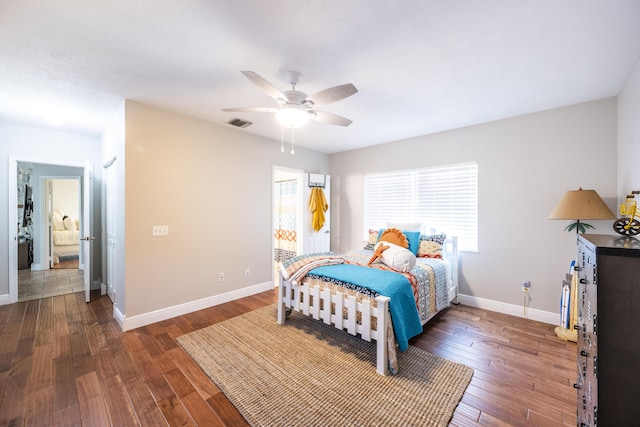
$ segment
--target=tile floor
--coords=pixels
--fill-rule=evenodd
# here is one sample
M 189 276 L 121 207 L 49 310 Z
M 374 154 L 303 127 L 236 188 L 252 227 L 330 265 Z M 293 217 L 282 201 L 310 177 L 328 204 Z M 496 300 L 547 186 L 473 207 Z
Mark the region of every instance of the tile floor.
M 38 271 L 27 270 L 18 270 L 18 301 L 23 301 L 84 291 L 83 278 L 83 271 L 76 269 L 53 269 Z

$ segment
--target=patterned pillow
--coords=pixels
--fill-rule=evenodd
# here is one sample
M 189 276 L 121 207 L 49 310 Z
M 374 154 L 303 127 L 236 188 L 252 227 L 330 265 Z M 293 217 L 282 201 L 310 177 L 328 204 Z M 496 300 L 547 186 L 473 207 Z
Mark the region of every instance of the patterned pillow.
M 363 248 L 366 250 L 373 250 L 378 238 L 378 235 L 379 231 L 377 230 L 369 230 L 368 236 L 368 240 L 366 246 Z
M 446 240 L 447 237 L 446 234 L 438 234 L 434 235 L 420 235 L 420 242 L 417 256 L 419 257 L 442 258 L 442 246 Z

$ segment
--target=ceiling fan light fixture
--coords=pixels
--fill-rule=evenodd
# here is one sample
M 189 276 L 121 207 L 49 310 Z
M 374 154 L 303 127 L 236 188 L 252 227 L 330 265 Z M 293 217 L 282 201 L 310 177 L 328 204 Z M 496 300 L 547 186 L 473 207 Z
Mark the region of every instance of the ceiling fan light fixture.
M 344 127 L 348 126 L 353 122 L 344 117 L 328 112 L 315 110 L 315 106 L 334 103 L 358 93 L 357 87 L 350 83 L 332 87 L 315 93 L 309 96 L 303 92 L 296 90 L 296 86 L 302 77 L 301 73 L 294 71 L 282 71 L 278 76 L 291 85 L 291 90 L 281 91 L 255 72 L 251 71 L 242 71 L 243 75 L 266 94 L 277 102 L 278 108 L 264 107 L 223 108 L 222 111 L 229 112 L 260 112 L 275 113 L 276 117 L 282 128 L 294 129 L 304 126 L 309 119 L 319 122 Z
M 278 121 L 282 126 L 290 128 L 299 128 L 303 126 L 307 123 L 309 119 L 309 115 L 303 110 L 296 106 L 285 106 L 276 113 L 276 117 Z

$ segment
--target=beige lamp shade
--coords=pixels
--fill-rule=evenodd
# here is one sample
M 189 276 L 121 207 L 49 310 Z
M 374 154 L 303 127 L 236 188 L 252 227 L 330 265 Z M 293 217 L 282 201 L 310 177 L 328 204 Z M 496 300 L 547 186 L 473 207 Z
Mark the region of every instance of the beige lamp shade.
M 600 220 L 615 219 L 616 217 L 613 213 L 600 197 L 595 190 L 585 190 L 581 189 L 566 192 L 558 204 L 549 215 L 548 219 L 567 220 Z

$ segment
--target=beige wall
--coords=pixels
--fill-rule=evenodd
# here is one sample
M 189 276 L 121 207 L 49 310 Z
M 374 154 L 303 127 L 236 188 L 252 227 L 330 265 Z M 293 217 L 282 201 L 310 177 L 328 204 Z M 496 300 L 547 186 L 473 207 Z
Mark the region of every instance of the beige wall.
M 521 281 L 531 280 L 531 308 L 558 313 L 561 281 L 575 255 L 575 234 L 562 231 L 569 221 L 552 221 L 546 219 L 565 191 L 579 188 L 596 189 L 611 207 L 616 207 L 616 98 L 601 100 L 406 140 L 388 144 L 331 155 L 332 193 L 332 249 L 340 252 L 363 246 L 362 177 L 367 173 L 472 161 L 479 163 L 479 253 L 463 253 L 460 293 L 513 305 L 522 305 Z M 602 233 L 611 234 L 611 221 L 589 221 Z
M 548 221 L 547 216 L 564 191 L 579 187 L 596 189 L 611 206 L 639 181 L 637 167 L 640 132 L 635 119 L 640 109 L 640 71 L 637 67 L 618 100 L 612 98 L 329 156 L 298 148 L 295 156 L 280 153 L 278 142 L 126 100 L 102 140 L 102 163 L 117 155 L 122 172 L 119 179 L 121 197 L 119 220 L 122 238 L 118 261 L 121 276 L 117 280 L 116 308 L 129 317 L 270 281 L 270 206 L 272 165 L 332 174 L 332 249 L 341 252 L 362 246 L 362 177 L 364 173 L 475 160 L 480 166 L 480 253 L 463 253 L 461 293 L 517 305 L 523 301 L 519 285 L 524 278 L 533 282 L 531 307 L 553 312 L 557 311 L 560 281 L 574 253 L 574 235 L 561 231 L 569 221 Z M 24 128 L 30 140 L 41 141 L 40 132 L 49 137 L 26 151 L 20 126 L 4 125 L 4 141 L 16 141 L 9 153 L 32 153 L 49 144 L 51 132 Z M 77 150 L 67 141 L 55 145 L 86 159 L 84 139 Z M 151 237 L 152 225 L 169 225 L 169 237 Z M 599 233 L 610 233 L 610 221 L 593 221 Z M 620 153 L 616 154 L 616 125 L 620 136 Z M 224 270 L 226 282 L 217 282 L 217 273 Z M 0 294 L 7 291 L 6 278 L 0 282 Z M 244 275 L 245 268 L 253 269 L 249 280 Z M 127 122 L 125 159 L 125 118 Z
M 320 173 L 328 173 L 328 155 L 300 148 L 292 155 L 280 152 L 280 143 L 230 128 L 153 108 L 133 101 L 126 101 L 125 172 L 125 249 L 126 317 L 134 316 L 271 281 L 271 187 L 272 165 L 294 168 Z M 152 237 L 152 225 L 169 225 L 169 236 Z M 225 272 L 225 282 L 218 282 L 218 272 Z M 251 277 L 245 277 L 245 268 L 251 268 Z
M 520 281 L 527 279 L 533 282 L 531 307 L 556 312 L 560 281 L 574 252 L 574 235 L 562 231 L 566 221 L 550 221 L 545 218 L 565 190 L 579 187 L 596 189 L 612 207 L 639 181 L 634 159 L 638 158 L 640 131 L 635 118 L 640 110 L 640 72 L 637 67 L 618 100 L 619 155 L 616 154 L 616 99 L 607 99 L 329 156 L 299 148 L 294 156 L 280 153 L 279 143 L 240 131 L 126 101 L 102 139 L 102 163 L 117 155 L 121 169 L 119 214 L 122 239 L 118 262 L 121 276 L 117 279 L 116 308 L 129 317 L 270 281 L 270 229 L 271 165 L 332 174 L 332 249 L 340 252 L 359 247 L 362 243 L 362 177 L 364 173 L 476 160 L 480 168 L 480 253 L 463 253 L 461 293 L 511 304 L 521 304 Z M 169 237 L 151 237 L 152 225 L 169 225 Z M 610 233 L 610 221 L 594 222 L 598 232 Z M 16 137 L 12 153 L 23 153 L 21 137 Z M 40 133 L 57 134 L 24 127 L 31 140 Z M 5 125 L 5 137 L 20 126 Z M 226 282 L 217 282 L 217 273 L 224 270 Z M 250 279 L 244 276 L 245 267 L 253 270 Z M 616 187 L 616 159 L 620 165 Z M 6 292 L 6 281 L 1 281 L 0 290 Z M 69 153 L 69 143 L 59 144 Z M 125 116 L 127 121 L 125 155 Z
M 640 190 L 640 166 L 639 162 L 640 158 L 640 63 L 638 63 L 618 97 L 618 191 L 619 201 L 623 201 L 626 195 L 631 191 L 636 190 Z

